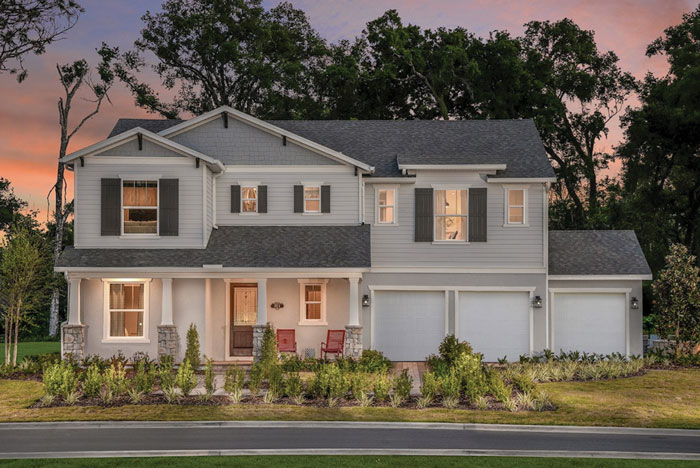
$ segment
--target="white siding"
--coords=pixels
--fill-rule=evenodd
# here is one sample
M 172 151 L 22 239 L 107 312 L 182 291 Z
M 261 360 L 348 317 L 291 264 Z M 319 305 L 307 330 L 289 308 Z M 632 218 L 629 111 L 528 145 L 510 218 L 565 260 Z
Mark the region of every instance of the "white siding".
M 218 225 L 299 225 L 322 224 L 357 224 L 359 217 L 359 199 L 358 180 L 349 166 L 346 172 L 276 172 L 227 172 L 217 179 L 217 199 L 216 204 Z M 293 186 L 303 182 L 315 182 L 331 186 L 331 212 L 323 214 L 312 214 L 293 213 Z M 231 213 L 231 185 L 237 185 L 242 182 L 255 182 L 268 187 L 267 212 L 255 215 Z
M 404 266 L 409 267 L 430 266 L 476 268 L 542 268 L 544 243 L 543 230 L 543 194 L 544 188 L 542 184 L 531 184 L 528 188 L 528 227 L 504 227 L 504 187 L 499 184 L 487 183 L 476 175 L 457 171 L 423 171 L 418 173 L 415 184 L 400 184 L 398 190 L 398 226 L 372 226 L 372 267 Z M 440 184 L 451 185 L 467 185 L 471 187 L 488 187 L 488 223 L 487 242 L 450 245 L 414 241 L 414 190 L 418 187 L 429 187 Z M 372 184 L 366 184 L 366 222 L 375 223 L 375 191 Z
M 214 219 L 213 215 L 214 211 L 213 203 L 214 197 L 214 189 L 213 174 L 211 170 L 206 167 L 204 168 L 206 175 L 205 179 L 206 187 L 206 218 L 205 243 L 208 242 L 213 226 Z
M 202 170 L 195 168 L 194 164 L 169 164 L 153 165 L 135 164 L 129 165 L 91 164 L 92 158 L 86 158 L 85 167 L 75 164 L 76 193 L 75 244 L 76 248 L 175 248 L 184 247 L 201 248 L 203 243 L 202 198 L 203 194 L 202 183 Z M 130 176 L 143 174 L 149 177 L 170 178 L 179 178 L 179 235 L 147 239 L 138 239 L 125 236 L 101 236 L 101 178 L 119 178 L 121 174 Z

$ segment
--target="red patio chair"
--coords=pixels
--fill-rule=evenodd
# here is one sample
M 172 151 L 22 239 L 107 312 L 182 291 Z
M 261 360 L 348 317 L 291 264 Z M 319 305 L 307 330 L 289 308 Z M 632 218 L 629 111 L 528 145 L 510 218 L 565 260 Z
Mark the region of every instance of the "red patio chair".
M 327 353 L 328 354 L 344 355 L 345 330 L 327 330 L 327 338 L 326 342 L 321 342 L 321 358 L 327 357 Z
M 283 353 L 297 353 L 297 346 L 295 338 L 295 329 L 277 329 L 277 344 L 278 352 Z

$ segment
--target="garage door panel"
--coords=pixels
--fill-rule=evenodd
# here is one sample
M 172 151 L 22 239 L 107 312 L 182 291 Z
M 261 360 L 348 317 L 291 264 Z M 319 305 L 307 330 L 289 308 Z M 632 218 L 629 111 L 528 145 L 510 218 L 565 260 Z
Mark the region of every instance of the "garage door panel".
M 518 359 L 520 355 L 530 353 L 530 324 L 529 293 L 519 292 L 461 292 L 459 296 L 459 323 L 458 330 L 459 338 L 470 343 L 475 351 L 482 353 L 486 362 L 494 362 L 505 356 L 511 361 Z
M 555 293 L 554 298 L 554 340 L 553 347 L 556 352 L 563 351 L 577 351 L 602 354 L 625 353 L 626 349 L 626 295 L 619 293 Z
M 444 291 L 376 291 L 374 299 L 374 315 L 373 319 L 374 333 L 374 348 L 380 350 L 390 359 L 396 361 L 422 361 L 429 355 L 437 352 L 438 347 L 445 335 L 445 295 Z

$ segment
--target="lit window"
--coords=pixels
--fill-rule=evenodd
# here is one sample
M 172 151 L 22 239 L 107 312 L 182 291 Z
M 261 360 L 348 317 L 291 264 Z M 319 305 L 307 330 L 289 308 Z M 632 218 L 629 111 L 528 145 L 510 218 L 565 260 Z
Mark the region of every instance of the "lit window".
M 304 212 L 311 213 L 319 213 L 321 210 L 321 191 L 320 186 L 304 186 Z
M 377 224 L 394 224 L 396 217 L 396 189 L 379 189 L 377 193 Z
M 506 189 L 507 210 L 506 219 L 506 223 L 512 225 L 524 225 L 526 222 L 526 193 L 525 189 L 514 189 Z
M 467 190 L 434 190 L 435 204 L 435 241 L 467 241 Z
M 299 280 L 300 286 L 300 318 L 299 323 L 302 325 L 326 325 L 326 280 L 317 280 Z
M 241 187 L 241 213 L 257 213 L 257 187 L 253 186 L 254 187 Z
M 108 305 L 109 325 L 109 337 L 144 337 L 145 303 L 145 283 L 109 283 Z
M 122 201 L 123 209 L 123 234 L 157 234 L 158 230 L 157 222 L 158 220 L 158 181 L 132 181 L 124 180 L 123 185 Z

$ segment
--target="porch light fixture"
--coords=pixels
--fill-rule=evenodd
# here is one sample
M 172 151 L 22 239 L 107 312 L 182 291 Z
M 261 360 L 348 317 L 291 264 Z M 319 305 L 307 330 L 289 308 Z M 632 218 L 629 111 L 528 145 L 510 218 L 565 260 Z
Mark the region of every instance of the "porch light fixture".
M 540 296 L 535 296 L 532 301 L 532 307 L 535 308 L 542 308 L 543 304 L 542 299 Z
M 271 304 L 271 308 L 278 310 L 284 307 L 284 304 L 280 302 L 275 302 Z
M 365 307 L 370 306 L 370 300 L 369 295 L 363 295 L 362 300 L 362 306 Z
M 639 309 L 639 301 L 636 297 L 632 297 L 630 303 L 630 308 L 633 309 Z

